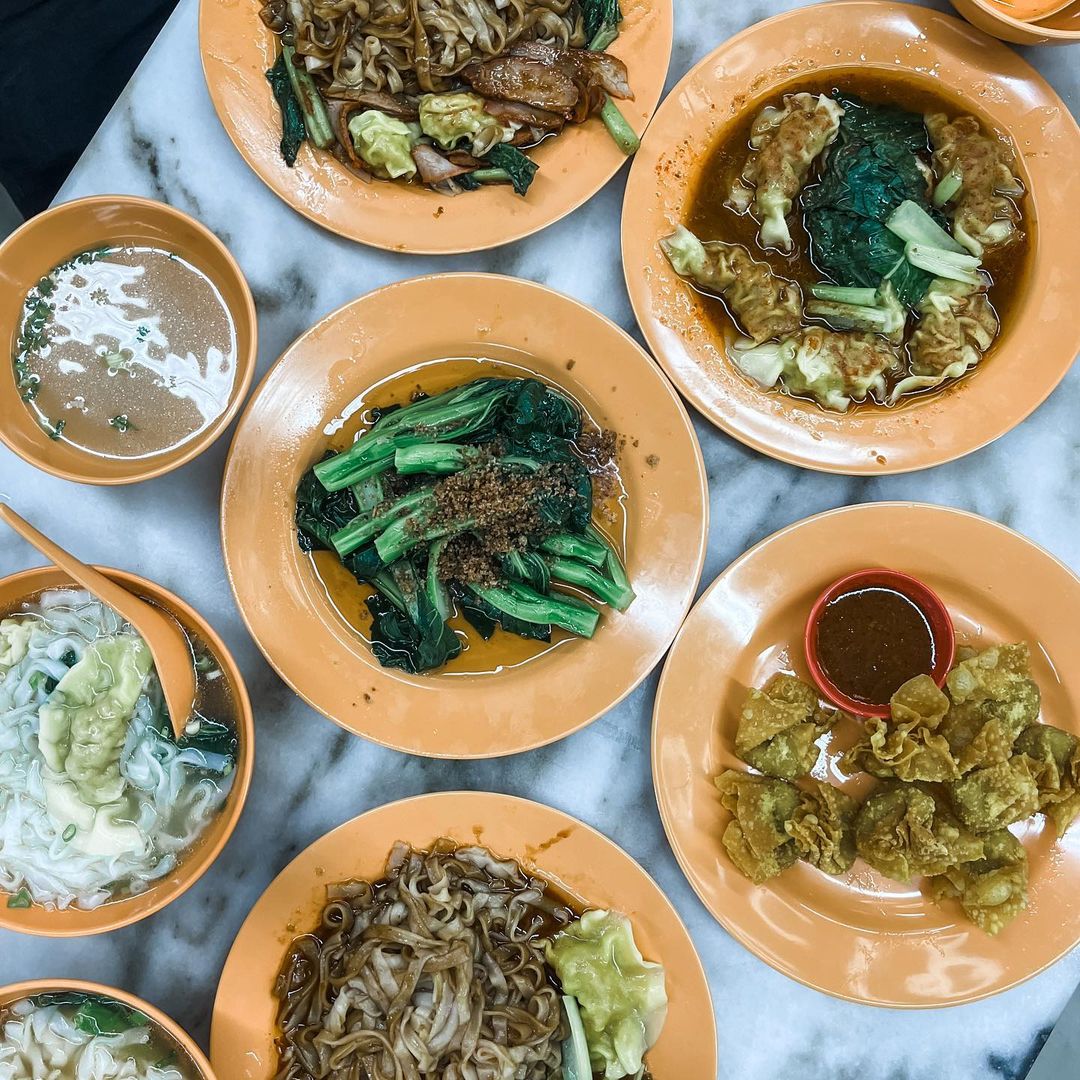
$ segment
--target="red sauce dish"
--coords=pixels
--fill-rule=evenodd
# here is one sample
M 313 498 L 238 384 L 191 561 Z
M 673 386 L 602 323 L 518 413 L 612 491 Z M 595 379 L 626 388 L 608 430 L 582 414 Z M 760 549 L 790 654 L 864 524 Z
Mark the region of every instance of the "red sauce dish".
M 939 687 L 943 685 L 955 659 L 955 630 L 944 602 L 925 584 L 912 576 L 888 569 L 867 569 L 846 576 L 832 583 L 816 600 L 807 619 L 804 644 L 807 663 L 812 677 L 825 698 L 838 707 L 857 716 L 889 717 L 889 700 L 898 687 L 917 674 L 928 674 Z

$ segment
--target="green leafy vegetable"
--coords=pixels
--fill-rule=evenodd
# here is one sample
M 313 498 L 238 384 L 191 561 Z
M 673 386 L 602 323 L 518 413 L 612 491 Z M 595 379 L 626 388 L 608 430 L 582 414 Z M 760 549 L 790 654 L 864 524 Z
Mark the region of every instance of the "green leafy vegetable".
M 292 92 L 301 109 L 307 136 L 321 149 L 326 149 L 335 143 L 336 139 L 326 106 L 313 80 L 302 61 L 298 65 L 294 47 L 284 43 L 282 55 L 286 72 L 290 82 Z
M 293 92 L 284 54 L 279 54 L 275 64 L 265 73 L 282 116 L 282 137 L 280 143 L 280 151 L 285 162 L 290 168 L 294 166 L 299 150 L 306 137 L 306 131 L 302 110 Z
M 352 490 L 347 486 L 335 491 L 328 491 L 317 477 L 315 469 L 311 469 L 303 476 L 298 487 L 295 519 L 298 529 L 298 542 L 302 550 L 309 551 L 317 549 L 334 550 L 332 536 L 356 517 L 358 512 L 357 500 Z M 335 456 L 329 452 L 323 459 L 325 461 Z
M 518 148 L 509 144 L 499 143 L 492 147 L 484 157 L 494 167 L 505 171 L 516 193 L 521 196 L 525 196 L 538 170 L 537 164 Z
M 923 206 L 911 200 L 905 200 L 890 214 L 885 223 L 887 228 L 906 243 L 917 243 L 965 255 L 970 254 L 931 215 Z
M 958 254 L 951 251 L 916 243 L 908 243 L 905 248 L 905 254 L 908 262 L 937 278 L 944 278 L 958 281 L 971 285 L 979 285 L 982 279 L 978 271 L 981 261 L 978 257 L 968 254 Z
M 136 430 L 136 426 L 130 420 L 127 414 L 119 414 L 113 417 L 108 420 L 108 424 L 119 432 L 124 433 L 130 430 Z
M 620 8 L 619 0 L 579 0 L 584 26 L 585 35 L 588 40 L 588 48 L 593 51 L 603 51 L 617 38 L 620 24 L 623 18 Z
M 26 887 L 19 889 L 16 893 L 9 895 L 6 906 L 10 909 L 25 909 L 32 906 L 32 899 Z
M 150 1022 L 144 1014 L 119 1003 L 107 1002 L 100 999 L 86 999 L 73 1016 L 73 1024 L 77 1029 L 93 1036 L 110 1036 L 119 1035 L 133 1028 L 144 1027 Z

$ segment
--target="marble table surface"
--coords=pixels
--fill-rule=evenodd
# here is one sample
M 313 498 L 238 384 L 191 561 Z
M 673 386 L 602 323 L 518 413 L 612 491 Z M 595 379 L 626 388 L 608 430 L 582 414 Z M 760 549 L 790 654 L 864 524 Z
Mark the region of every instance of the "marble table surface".
M 668 849 L 655 806 L 647 751 L 656 673 L 627 700 L 582 732 L 551 747 L 499 761 L 459 763 L 415 759 L 351 736 L 303 705 L 272 672 L 245 631 L 226 582 L 218 538 L 218 495 L 228 438 L 194 463 L 162 479 L 119 490 L 81 488 L 40 474 L 0 447 L 0 495 L 87 560 L 116 565 L 153 577 L 198 607 L 225 638 L 245 673 L 256 708 L 259 738 L 253 793 L 232 843 L 199 885 L 164 911 L 130 929 L 89 940 L 44 941 L 0 931 L 0 982 L 54 975 L 101 980 L 135 991 L 174 1016 L 206 1045 L 215 984 L 234 935 L 259 894 L 292 856 L 330 828 L 369 808 L 405 795 L 458 788 L 489 789 L 538 799 L 576 815 L 610 835 L 654 874 L 679 909 L 703 958 L 715 1003 L 722 1076 L 744 1080 L 940 1080 L 1019 1080 L 1080 977 L 1080 949 L 1022 987 L 978 1004 L 942 1011 L 901 1013 L 842 1003 L 788 981 L 734 942 L 699 904 Z M 260 314 L 260 375 L 298 333 L 343 303 L 385 283 L 421 273 L 467 269 L 501 272 L 541 281 L 591 304 L 636 334 L 620 270 L 618 224 L 625 170 L 586 205 L 539 236 L 491 252 L 462 257 L 412 257 L 378 252 L 333 237 L 286 208 L 250 173 L 216 121 L 203 81 L 197 47 L 197 0 L 183 0 L 57 199 L 116 191 L 154 196 L 198 216 L 232 248 L 252 286 Z M 861 500 L 916 499 L 970 509 L 1019 529 L 1080 570 L 1077 479 L 1080 468 L 1080 369 L 1075 369 L 1037 414 L 994 445 L 953 464 L 913 475 L 865 480 L 815 474 L 770 461 L 696 420 L 711 484 L 712 524 L 703 584 L 758 539 L 803 516 Z M 706 52 L 737 30 L 798 3 L 787 0 L 676 0 L 675 42 L 669 86 Z M 1026 51 L 1075 113 L 1080 113 L 1080 47 Z M 0 575 L 40 563 L 30 548 L 6 535 L 0 537 Z

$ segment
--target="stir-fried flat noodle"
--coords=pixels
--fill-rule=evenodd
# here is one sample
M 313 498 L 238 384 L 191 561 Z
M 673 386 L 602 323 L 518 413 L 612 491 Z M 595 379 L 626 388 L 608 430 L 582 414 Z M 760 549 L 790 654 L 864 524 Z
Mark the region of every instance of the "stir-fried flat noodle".
M 397 93 L 437 92 L 452 89 L 466 65 L 501 55 L 516 42 L 534 40 L 562 47 L 583 47 L 586 43 L 580 12 L 572 0 L 334 0 L 272 0 L 264 6 L 264 18 L 273 27 L 273 20 L 288 18 L 295 28 L 297 51 L 330 97 L 355 98 L 370 90 Z
M 545 965 L 543 937 L 575 917 L 546 895 L 544 883 L 528 878 L 514 861 L 498 860 L 482 847 L 456 848 L 443 841 L 430 852 L 418 852 L 399 842 L 390 854 L 385 878 L 378 883 L 354 882 L 331 888 L 319 930 L 294 940 L 276 983 L 281 1035 L 278 1080 L 547 1080 L 560 1071 L 562 1027 L 559 996 Z

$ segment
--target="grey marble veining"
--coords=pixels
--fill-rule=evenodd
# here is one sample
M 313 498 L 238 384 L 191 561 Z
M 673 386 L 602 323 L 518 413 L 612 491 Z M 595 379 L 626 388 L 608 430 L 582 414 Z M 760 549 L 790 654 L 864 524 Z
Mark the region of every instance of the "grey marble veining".
M 96 939 L 47 942 L 0 931 L 0 982 L 51 975 L 97 979 L 131 989 L 164 1008 L 206 1043 L 215 985 L 232 939 L 255 899 L 292 856 L 328 829 L 368 808 L 404 795 L 457 788 L 491 789 L 539 799 L 583 818 L 621 843 L 659 880 L 686 920 L 709 974 L 719 1030 L 721 1076 L 738 1080 L 1019 1080 L 1080 977 L 1080 951 L 1023 986 L 983 1003 L 939 1012 L 898 1013 L 838 1002 L 784 979 L 730 939 L 696 900 L 667 847 L 653 800 L 647 745 L 656 674 L 616 709 L 577 736 L 530 754 L 484 763 L 431 762 L 388 751 L 345 733 L 303 705 L 272 673 L 243 628 L 226 582 L 218 540 L 217 503 L 227 438 L 180 472 L 139 486 L 113 490 L 81 488 L 44 476 L 0 448 L 0 494 L 84 558 L 140 571 L 175 590 L 206 614 L 238 657 L 256 706 L 259 736 L 253 793 L 233 841 L 201 883 L 169 908 L 138 926 Z M 183 0 L 58 198 L 119 191 L 162 198 L 200 217 L 229 244 L 251 282 L 260 312 L 260 374 L 302 330 L 347 300 L 393 280 L 436 270 L 481 269 L 539 280 L 587 302 L 636 333 L 619 269 L 618 222 L 625 171 L 582 208 L 540 235 L 486 254 L 444 258 L 384 254 L 335 238 L 290 211 L 250 173 L 217 123 L 203 83 L 197 48 L 197 0 Z M 1074 371 L 1036 415 L 994 445 L 952 465 L 904 477 L 858 480 L 814 474 L 772 462 L 697 422 L 710 477 L 713 518 L 704 584 L 748 546 L 799 517 L 848 503 L 882 499 L 918 499 L 971 509 L 1019 529 L 1079 569 L 1080 371 Z M 700 57 L 735 31 L 797 3 L 792 0 L 676 0 L 676 32 L 669 87 Z M 1080 48 L 1026 51 L 1073 110 L 1080 111 Z M 34 551 L 0 535 L 0 575 L 39 563 Z

